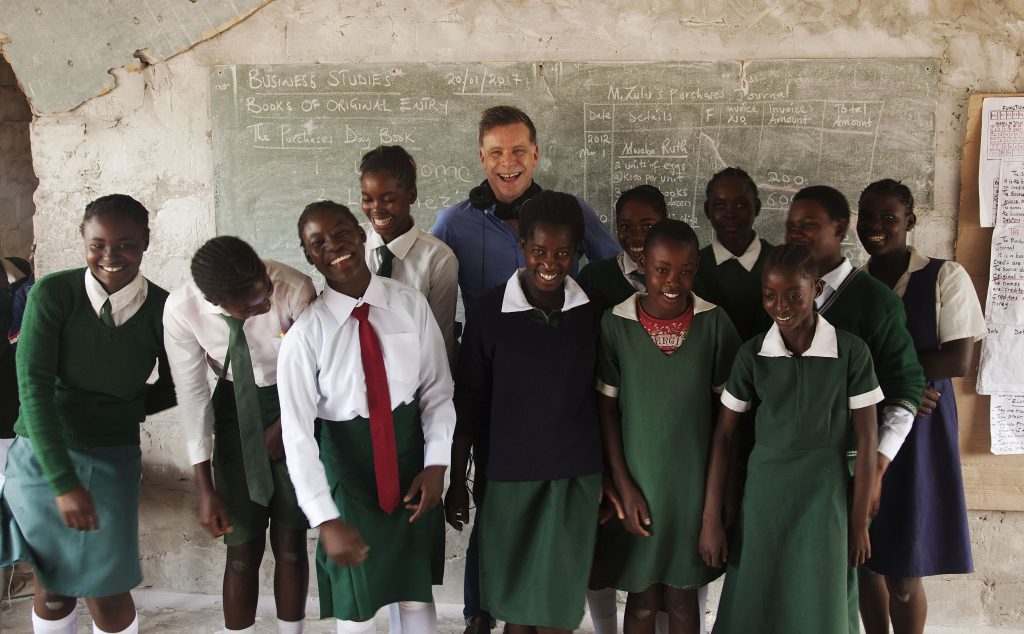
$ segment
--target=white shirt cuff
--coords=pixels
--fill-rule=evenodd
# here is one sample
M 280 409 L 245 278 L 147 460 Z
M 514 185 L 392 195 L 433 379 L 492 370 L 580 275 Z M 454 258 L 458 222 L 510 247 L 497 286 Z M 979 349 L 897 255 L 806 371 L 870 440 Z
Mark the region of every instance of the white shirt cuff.
M 730 394 L 728 390 L 725 389 L 722 391 L 721 402 L 724 406 L 733 411 L 739 413 L 744 413 L 750 409 L 750 401 L 743 401 Z
M 896 455 L 903 444 L 911 429 L 914 422 L 914 414 L 899 406 L 886 406 L 883 410 L 883 421 L 879 432 L 878 451 L 891 461 Z
M 424 466 L 450 466 L 452 441 L 429 441 L 425 444 L 424 451 Z
M 869 392 L 849 397 L 849 409 L 859 409 L 875 405 L 885 399 L 881 387 L 877 387 Z
M 316 497 L 302 506 L 302 510 L 309 522 L 311 527 L 315 527 L 325 522 L 341 516 L 334 501 L 328 492 Z
M 598 392 L 610 398 L 617 398 L 619 393 L 619 388 L 614 386 L 607 385 L 599 379 L 595 379 L 595 387 Z

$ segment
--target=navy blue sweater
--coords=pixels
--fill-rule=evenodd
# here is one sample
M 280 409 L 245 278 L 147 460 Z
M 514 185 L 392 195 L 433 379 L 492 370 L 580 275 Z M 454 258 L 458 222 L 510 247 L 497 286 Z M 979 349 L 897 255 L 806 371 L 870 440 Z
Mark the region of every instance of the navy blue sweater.
M 546 324 L 539 310 L 501 313 L 504 284 L 482 295 L 470 317 L 463 338 L 455 380 L 456 436 L 472 436 L 475 444 L 487 444 L 487 479 L 499 481 L 554 480 L 596 473 L 602 471 L 602 450 L 596 409 L 595 368 L 600 314 L 592 302 L 555 315 Z

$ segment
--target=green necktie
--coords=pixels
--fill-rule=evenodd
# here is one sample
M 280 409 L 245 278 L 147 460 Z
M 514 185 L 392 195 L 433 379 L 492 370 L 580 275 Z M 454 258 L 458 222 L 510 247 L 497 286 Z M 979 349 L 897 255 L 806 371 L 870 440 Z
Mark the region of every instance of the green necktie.
M 101 307 L 100 314 L 100 319 L 103 324 L 111 328 L 115 328 L 116 326 L 115 322 L 112 316 L 112 307 L 110 299 L 108 298 Z
M 269 459 L 266 449 L 262 419 L 249 349 L 243 329 L 244 321 L 223 314 L 230 331 L 227 354 L 224 365 L 225 375 L 229 364 L 233 361 L 232 383 L 234 391 L 243 456 L 243 460 L 250 499 L 254 502 L 267 507 L 274 489 Z
M 381 261 L 376 273 L 378 276 L 391 278 L 392 272 L 392 266 L 395 255 L 386 245 L 377 248 L 378 254 L 380 255 Z

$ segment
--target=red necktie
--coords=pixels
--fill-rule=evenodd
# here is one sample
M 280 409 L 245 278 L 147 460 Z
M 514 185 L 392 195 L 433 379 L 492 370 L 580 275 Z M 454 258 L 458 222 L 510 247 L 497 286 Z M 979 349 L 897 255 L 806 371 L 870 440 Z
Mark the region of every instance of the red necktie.
M 389 514 L 395 510 L 400 503 L 399 476 L 390 394 L 382 351 L 379 340 L 368 319 L 369 305 L 365 303 L 353 309 L 352 314 L 359 323 L 359 335 L 361 358 L 365 376 L 374 464 L 379 505 L 382 510 Z

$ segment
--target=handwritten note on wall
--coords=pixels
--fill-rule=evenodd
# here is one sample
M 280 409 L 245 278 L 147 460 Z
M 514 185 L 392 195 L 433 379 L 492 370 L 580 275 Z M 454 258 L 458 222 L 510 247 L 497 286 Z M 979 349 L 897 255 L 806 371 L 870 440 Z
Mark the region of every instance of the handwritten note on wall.
M 990 433 L 992 440 L 991 450 L 993 454 L 999 455 L 1024 453 L 1024 395 L 1006 396 L 992 396 L 990 414 Z
M 997 454 L 1024 453 L 1024 98 L 986 98 L 983 105 L 982 144 L 979 166 L 979 190 L 982 226 L 994 226 L 990 262 L 990 276 L 986 306 L 988 333 L 983 344 L 977 387 L 979 393 L 993 395 L 990 405 L 992 452 Z

